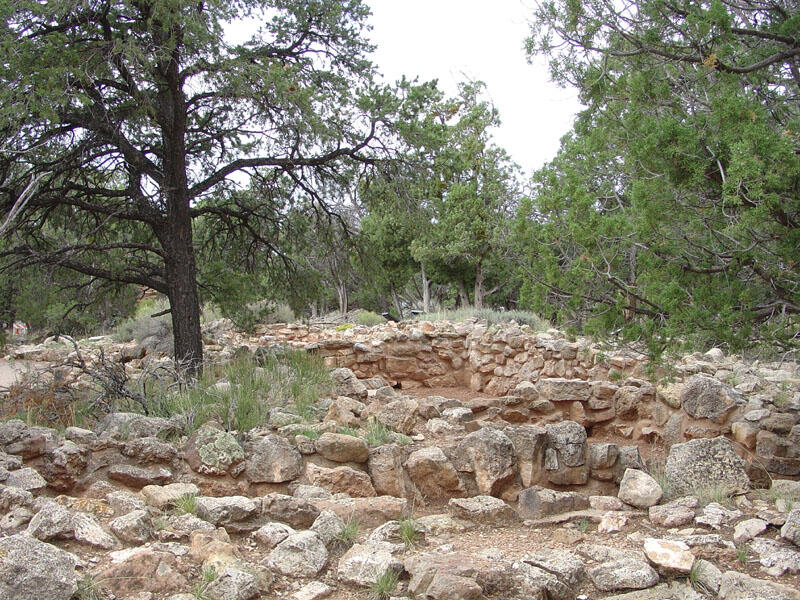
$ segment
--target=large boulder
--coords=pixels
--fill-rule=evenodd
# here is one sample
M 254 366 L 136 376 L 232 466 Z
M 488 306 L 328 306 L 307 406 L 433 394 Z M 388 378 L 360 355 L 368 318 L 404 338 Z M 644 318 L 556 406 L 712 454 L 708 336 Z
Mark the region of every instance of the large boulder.
M 302 474 L 303 468 L 303 458 L 299 451 L 284 438 L 276 435 L 268 435 L 255 441 L 249 450 L 250 456 L 247 461 L 246 474 L 249 481 L 255 483 L 280 483 L 294 480 Z
M 724 437 L 691 440 L 687 442 L 673 445 L 670 449 L 665 470 L 671 491 L 675 494 L 689 494 L 704 486 L 719 486 L 729 493 L 747 491 L 751 485 L 747 474 L 745 461 L 736 454 L 732 443 Z
M 465 456 L 474 473 L 479 492 L 486 495 L 498 495 L 503 487 L 514 479 L 515 473 L 515 465 L 514 444 L 501 430 L 485 427 L 466 436 L 458 446 L 459 456 Z
M 397 444 L 386 444 L 370 450 L 367 466 L 372 483 L 377 494 L 399 497 L 408 497 L 414 493 L 413 486 L 403 468 L 404 452 Z
M 227 473 L 231 468 L 244 460 L 244 451 L 234 436 L 211 423 L 206 423 L 199 428 L 188 440 L 184 448 L 184 459 L 194 471 L 202 474 L 219 476 Z
M 738 406 L 744 405 L 745 401 L 741 394 L 729 386 L 714 378 L 701 374 L 693 376 L 685 383 L 681 392 L 681 408 L 691 417 L 697 419 L 707 419 L 722 425 L 727 420 L 728 414 Z
M 440 447 L 431 446 L 414 451 L 407 459 L 404 466 L 412 481 L 423 496 L 430 500 L 442 500 L 450 497 L 463 495 L 463 487 L 455 469 Z
M 78 560 L 75 556 L 52 545 L 40 541 L 28 535 L 18 534 L 0 539 L 0 600 L 34 599 L 39 600 L 70 600 L 77 589 L 75 568 Z

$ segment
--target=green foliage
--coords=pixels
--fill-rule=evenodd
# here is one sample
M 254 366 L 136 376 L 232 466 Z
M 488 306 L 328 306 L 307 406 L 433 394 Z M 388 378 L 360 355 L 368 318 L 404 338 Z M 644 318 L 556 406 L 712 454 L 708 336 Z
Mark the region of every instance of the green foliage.
M 177 514 L 181 515 L 188 514 L 195 514 L 197 509 L 196 494 L 183 494 L 174 501 L 173 505 Z
M 337 332 L 345 331 L 351 329 L 355 327 L 355 325 L 350 323 L 344 323 L 337 326 L 336 329 Z
M 370 585 L 370 597 L 374 600 L 387 600 L 395 589 L 399 580 L 399 575 L 393 571 L 388 570 L 377 577 L 375 582 Z
M 743 567 L 747 566 L 748 560 L 748 552 L 746 547 L 736 547 L 736 558 L 738 563 Z
M 412 518 L 404 518 L 399 520 L 399 536 L 402 542 L 405 544 L 406 548 L 413 548 L 416 544 L 418 540 L 417 522 Z
M 341 532 L 337 533 L 333 540 L 341 547 L 348 548 L 356 541 L 360 528 L 360 522 L 354 518 L 350 518 L 345 522 L 344 527 Z
M 516 247 L 523 253 L 521 305 L 591 335 L 619 331 L 625 340 L 641 340 L 657 355 L 670 346 L 697 347 L 718 344 L 740 351 L 762 340 L 783 351 L 796 348 L 800 292 L 800 266 L 795 257 L 800 238 L 800 202 L 796 191 L 800 181 L 800 113 L 796 100 L 799 89 L 785 50 L 795 46 L 799 9 L 746 1 L 735 10 L 718 1 L 666 3 L 661 0 L 640 0 L 621 13 L 610 4 L 554 0 L 538 5 L 527 51 L 548 55 L 555 79 L 578 87 L 587 109 L 580 114 L 556 158 L 534 175 L 532 198 L 521 203 L 515 228 Z
M 350 426 L 340 426 L 337 431 L 341 434 L 350 436 L 355 437 L 359 437 L 359 431 L 357 428 Z
M 389 427 L 379 421 L 374 417 L 370 417 L 367 424 L 364 438 L 367 444 L 371 447 L 377 447 L 390 442 L 394 440 L 395 432 Z
M 95 576 L 86 575 L 77 581 L 77 588 L 73 596 L 73 600 L 103 600 L 107 597 L 107 593 L 104 587 Z
M 585 517 L 584 516 L 578 524 L 578 529 L 581 533 L 585 533 L 588 532 L 591 523 L 589 519 Z
M 144 389 L 146 394 L 145 405 L 148 415 L 168 417 L 179 415 L 184 419 L 187 434 L 212 419 L 222 422 L 227 429 L 244 432 L 268 423 L 270 408 L 287 407 L 307 421 L 313 419 L 317 411 L 316 405 L 319 398 L 329 393 L 332 388 L 329 372 L 320 358 L 301 351 L 287 351 L 268 356 L 261 364 L 249 359 L 241 359 L 225 365 L 208 365 L 197 382 L 182 385 L 178 391 L 173 391 L 174 381 L 164 377 L 149 379 L 146 372 L 136 384 Z M 145 408 L 135 403 L 126 407 L 135 410 Z M 218 385 L 219 381 L 227 381 L 230 385 Z
M 380 315 L 370 311 L 362 311 L 357 314 L 356 319 L 357 324 L 359 325 L 372 327 L 386 323 L 386 319 Z

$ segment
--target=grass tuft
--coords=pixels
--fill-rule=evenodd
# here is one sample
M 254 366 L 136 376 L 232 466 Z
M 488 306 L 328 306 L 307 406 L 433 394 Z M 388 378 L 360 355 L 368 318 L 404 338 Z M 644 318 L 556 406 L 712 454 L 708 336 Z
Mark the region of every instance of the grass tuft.
M 345 548 L 349 548 L 355 541 L 358 535 L 360 528 L 360 524 L 358 520 L 350 517 L 345 523 L 344 529 L 334 537 L 334 542 L 339 546 Z
M 399 580 L 399 575 L 391 570 L 387 570 L 383 574 L 379 575 L 374 583 L 370 587 L 370 598 L 374 600 L 386 600 L 390 598 L 396 587 Z
M 416 521 L 412 518 L 404 518 L 399 520 L 399 536 L 401 540 L 407 548 L 413 548 L 416 544 L 418 540 L 418 533 Z
M 174 501 L 173 504 L 175 510 L 178 515 L 191 514 L 196 514 L 197 507 L 196 494 L 183 494 Z
M 373 417 L 370 417 L 367 424 L 365 436 L 364 438 L 367 444 L 371 447 L 376 447 L 391 442 L 394 438 L 394 431 L 389 427 L 385 425 Z

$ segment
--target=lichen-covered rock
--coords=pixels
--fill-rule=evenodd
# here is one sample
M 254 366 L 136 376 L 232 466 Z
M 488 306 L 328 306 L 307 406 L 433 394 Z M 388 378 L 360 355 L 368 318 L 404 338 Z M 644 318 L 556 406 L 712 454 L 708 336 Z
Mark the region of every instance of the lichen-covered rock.
M 202 474 L 219 476 L 228 473 L 231 468 L 244 460 L 244 451 L 234 436 L 227 432 L 222 430 L 207 422 L 199 428 L 188 440 L 184 448 L 184 459 L 194 471 Z
M 156 417 L 150 417 L 135 413 L 116 412 L 108 414 L 95 428 L 95 432 L 99 435 L 121 441 L 128 441 L 136 438 L 147 437 L 158 437 L 178 430 L 178 424 L 172 420 Z
M 53 501 L 48 501 L 33 517 L 29 523 L 27 529 L 27 534 L 32 536 L 40 540 L 45 541 L 56 539 L 68 539 L 72 537 L 73 533 L 72 513 L 68 509 Z
M 120 539 L 131 544 L 139 545 L 144 543 L 151 539 L 153 532 L 153 522 L 148 512 L 143 510 L 138 510 L 118 517 L 110 522 L 109 526 L 113 533 Z
M 778 583 L 754 578 L 746 574 L 733 571 L 727 571 L 722 576 L 717 597 L 721 600 L 800 600 L 800 591 Z
M 357 544 L 351 547 L 339 561 L 337 571 L 337 577 L 339 581 L 356 585 L 369 586 L 375 583 L 376 579 L 388 571 L 400 575 L 403 571 L 403 563 L 392 555 L 388 544 L 379 542 L 370 544 Z
M 86 468 L 90 452 L 86 447 L 80 446 L 70 441 L 65 441 L 60 446 L 45 454 L 45 460 L 41 472 L 50 487 L 61 492 L 70 491 Z
M 259 512 L 259 505 L 252 499 L 243 496 L 215 497 L 200 496 L 196 498 L 196 512 L 197 516 L 207 521 L 216 525 L 222 525 L 245 520 L 255 515 Z
M 77 579 L 75 568 L 78 561 L 75 556 L 52 545 L 40 541 L 28 535 L 18 534 L 0 539 L 0 600 L 18 600 L 25 599 L 48 600 L 70 600 L 77 589 Z
M 403 450 L 396 444 L 386 444 L 370 450 L 367 466 L 373 487 L 378 495 L 386 495 L 400 497 L 410 497 L 413 493 L 413 486 L 411 482 L 403 468 Z
M 167 463 L 173 460 L 177 455 L 177 449 L 171 444 L 163 441 L 156 437 L 150 437 L 136 438 L 128 442 L 122 448 L 121 453 L 126 456 L 133 458 L 140 463 Z
M 104 529 L 98 518 L 94 515 L 82 512 L 79 512 L 72 515 L 73 536 L 76 541 L 95 547 L 107 550 L 113 549 L 118 546 L 117 540 Z
M 681 405 L 683 410 L 694 419 L 708 419 L 721 425 L 726 421 L 728 414 L 738 406 L 744 405 L 745 401 L 741 394 L 726 384 L 714 378 L 700 374 L 693 376 L 685 383 L 681 392 Z
M 732 443 L 724 437 L 706 439 L 697 439 L 671 446 L 667 460 L 665 472 L 672 492 L 678 494 L 688 494 L 702 486 L 719 486 L 729 492 L 742 492 L 748 490 L 750 482 L 746 470 L 745 462 L 736 454 Z
M 328 546 L 344 532 L 346 528 L 345 521 L 334 512 L 329 510 L 323 510 L 314 522 L 310 529 L 318 534 L 325 545 Z
M 587 571 L 595 587 L 601 591 L 611 591 L 629 589 L 643 589 L 651 587 L 657 584 L 659 580 L 658 573 L 648 564 L 642 561 L 624 558 L 622 559 L 614 560 L 590 567 Z
M 256 577 L 252 574 L 232 567 L 228 567 L 221 572 L 217 576 L 204 590 L 204 594 L 214 600 L 250 600 L 260 595 L 260 591 Z
M 312 577 L 320 573 L 327 563 L 328 559 L 328 552 L 323 542 L 317 533 L 312 531 L 302 531 L 289 536 L 277 545 L 268 556 L 269 566 L 283 575 L 298 577 Z
M 302 474 L 303 468 L 303 458 L 297 449 L 289 444 L 285 438 L 275 435 L 270 435 L 257 439 L 249 449 L 249 457 L 247 461 L 246 472 L 247 479 L 254 483 L 280 483 L 294 480 Z

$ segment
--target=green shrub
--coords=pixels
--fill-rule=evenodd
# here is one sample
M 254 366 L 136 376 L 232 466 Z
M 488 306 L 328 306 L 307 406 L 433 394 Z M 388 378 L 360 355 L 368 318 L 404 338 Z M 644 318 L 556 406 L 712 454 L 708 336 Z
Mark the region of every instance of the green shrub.
M 380 315 L 376 313 L 369 311 L 362 311 L 357 314 L 356 319 L 357 324 L 359 325 L 372 327 L 386 323 L 386 319 Z

